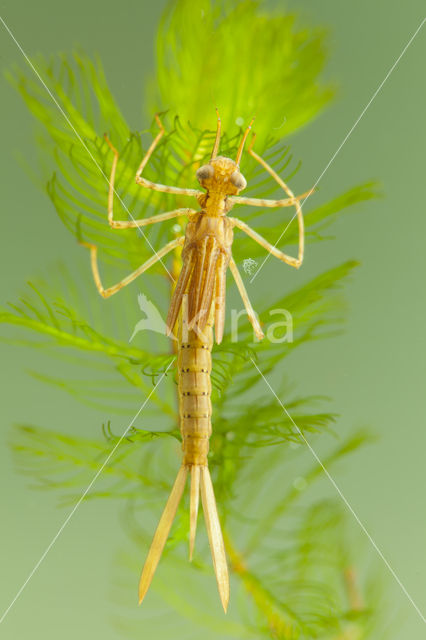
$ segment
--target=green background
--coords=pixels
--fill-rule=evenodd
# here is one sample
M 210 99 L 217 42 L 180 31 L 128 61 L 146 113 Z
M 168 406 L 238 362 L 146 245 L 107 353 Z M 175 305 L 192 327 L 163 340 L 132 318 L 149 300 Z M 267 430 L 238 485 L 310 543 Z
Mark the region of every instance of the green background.
M 385 198 L 361 205 L 361 214 L 345 216 L 333 226 L 335 240 L 308 247 L 305 265 L 296 277 L 307 278 L 350 257 L 362 263 L 347 287 L 348 321 L 344 336 L 299 349 L 287 362 L 292 366 L 291 374 L 301 392 L 332 396 L 332 409 L 342 414 L 337 429 L 345 434 L 355 426 L 370 425 L 379 436 L 376 443 L 350 458 L 333 473 L 341 489 L 421 610 L 426 611 L 425 546 L 426 535 L 425 494 L 425 323 L 426 309 L 424 289 L 426 224 L 424 211 L 425 83 L 426 31 L 424 27 L 321 180 L 321 198 L 326 199 L 370 177 L 382 181 Z M 318 120 L 292 138 L 293 153 L 304 162 L 291 187 L 301 192 L 314 183 L 422 20 L 425 5 L 421 2 L 310 1 L 267 4 L 299 11 L 305 21 L 330 27 L 331 52 L 326 74 L 340 86 L 338 99 Z M 3 638 L 120 638 L 112 623 L 115 607 L 113 553 L 127 542 L 118 518 L 119 506 L 113 502 L 82 504 L 8 615 L 0 630 Z M 1 611 L 7 607 L 67 516 L 70 507 L 59 509 L 54 493 L 31 491 L 30 482 L 15 471 L 8 446 L 11 423 L 24 422 L 96 436 L 99 428 L 99 413 L 83 407 L 70 397 L 27 376 L 28 369 L 49 371 L 52 361 L 35 352 L 2 344 L 1 517 Z M 76 43 L 89 53 L 99 52 L 109 81 L 132 128 L 146 126 L 140 111 L 144 74 L 152 70 L 154 35 L 165 2 L 57 2 L 42 0 L 38 3 L 2 2 L 1 14 L 29 55 L 70 50 Z M 19 97 L 1 78 L 2 287 L 2 302 L 16 299 L 26 280 L 54 268 L 58 260 L 87 264 L 87 259 L 57 218 L 47 197 L 20 167 L 16 152 L 23 153 L 30 162 L 36 161 L 32 121 Z M 389 638 L 425 638 L 425 625 L 391 575 L 383 568 L 389 608 Z M 249 290 L 253 302 L 283 278 L 296 278 L 270 259 Z M 24 61 L 4 28 L 0 27 L 1 67 Z M 140 638 L 152 633 L 156 625 L 145 608 L 140 610 Z M 376 561 L 376 553 L 367 540 L 359 548 L 367 562 Z M 175 637 L 191 638 L 191 625 L 177 622 Z M 350 517 L 349 524 L 356 531 L 360 526 Z

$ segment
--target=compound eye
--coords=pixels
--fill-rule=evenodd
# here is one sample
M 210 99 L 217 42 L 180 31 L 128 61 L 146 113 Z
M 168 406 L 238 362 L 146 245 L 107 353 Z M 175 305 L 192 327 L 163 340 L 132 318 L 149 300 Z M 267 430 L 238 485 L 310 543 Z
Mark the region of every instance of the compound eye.
M 214 169 L 213 166 L 209 165 L 202 165 L 196 172 L 196 176 L 199 181 L 202 181 L 213 177 L 214 173 Z
M 230 177 L 230 181 L 238 190 L 242 190 L 246 188 L 247 184 L 247 183 L 243 175 L 238 171 L 234 171 L 231 175 Z

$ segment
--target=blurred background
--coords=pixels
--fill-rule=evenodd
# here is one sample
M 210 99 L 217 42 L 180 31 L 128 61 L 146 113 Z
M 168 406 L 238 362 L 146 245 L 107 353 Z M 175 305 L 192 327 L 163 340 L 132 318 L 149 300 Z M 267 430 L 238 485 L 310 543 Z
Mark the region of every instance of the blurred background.
M 344 290 L 349 305 L 345 335 L 302 348 L 287 360 L 288 371 L 301 393 L 331 396 L 331 409 L 340 414 L 337 430 L 343 434 L 358 426 L 369 426 L 378 436 L 376 442 L 345 461 L 332 475 L 419 608 L 426 612 L 425 543 L 426 538 L 424 397 L 426 297 L 423 284 L 426 262 L 424 243 L 426 228 L 423 203 L 425 131 L 425 81 L 426 31 L 424 26 L 320 181 L 321 197 L 330 198 L 347 187 L 371 178 L 381 181 L 385 198 L 361 204 L 361 214 L 344 216 L 331 227 L 336 240 L 309 246 L 303 271 L 306 279 L 345 259 L 354 258 L 362 263 Z M 330 57 L 325 76 L 338 85 L 338 97 L 315 122 L 291 137 L 293 153 L 304 162 L 291 187 L 299 193 L 314 184 L 424 17 L 424 3 L 418 0 L 403 4 L 384 0 L 352 2 L 299 0 L 295 2 L 264 2 L 265 6 L 299 11 L 301 24 L 325 26 L 329 30 Z M 122 637 L 113 624 L 111 613 L 114 605 L 112 552 L 127 543 L 119 519 L 119 505 L 111 501 L 82 504 L 2 624 L 2 638 L 27 638 Z M 1 611 L 7 607 L 62 524 L 70 508 L 59 509 L 54 493 L 31 491 L 31 482 L 15 471 L 8 445 L 11 425 L 16 422 L 88 432 L 89 426 L 98 429 L 100 413 L 82 406 L 71 397 L 28 376 L 27 371 L 43 365 L 43 354 L 2 344 L 2 420 L 0 455 L 2 520 L 0 549 L 2 572 L 0 588 Z M 131 126 L 136 130 L 148 125 L 140 109 L 144 76 L 153 71 L 155 31 L 166 2 L 75 2 L 63 4 L 42 0 L 37 4 L 3 1 L 1 14 L 28 55 L 69 51 L 76 45 L 102 59 L 110 86 Z M 87 265 L 87 255 L 77 246 L 54 213 L 48 198 L 22 169 L 17 155 L 22 153 L 30 164 L 36 162 L 33 121 L 19 97 L 2 77 L 1 166 L 3 205 L 1 243 L 1 303 L 16 299 L 27 280 L 54 268 L 57 261 Z M 385 567 L 383 575 L 390 613 L 389 639 L 425 637 L 425 623 Z M 24 59 L 4 27 L 0 27 L 1 65 L 5 70 Z M 272 290 L 278 264 L 270 259 L 252 285 Z M 154 633 L 156 620 L 141 609 L 141 634 Z M 360 545 L 361 557 L 375 563 L 377 554 L 366 539 Z M 180 637 L 191 638 L 190 628 L 179 622 Z M 349 516 L 348 525 L 358 531 L 359 524 Z

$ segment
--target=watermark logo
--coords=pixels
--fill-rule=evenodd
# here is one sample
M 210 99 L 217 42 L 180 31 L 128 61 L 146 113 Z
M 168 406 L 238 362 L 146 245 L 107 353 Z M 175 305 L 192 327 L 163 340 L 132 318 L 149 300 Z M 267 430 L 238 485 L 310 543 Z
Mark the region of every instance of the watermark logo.
M 140 309 L 146 316 L 138 321 L 135 326 L 129 342 L 133 340 L 137 334 L 143 331 L 151 331 L 168 337 L 176 341 L 178 339 L 175 335 L 167 333 L 167 327 L 160 312 L 155 305 L 145 295 L 140 293 L 138 296 L 138 305 Z M 267 323 L 263 327 L 266 339 L 272 344 L 289 343 L 293 343 L 293 318 L 291 314 L 287 309 L 279 308 L 275 308 L 268 311 L 269 317 L 275 321 Z M 245 309 L 230 309 L 230 340 L 233 344 L 239 341 L 239 329 L 240 319 L 245 317 L 247 313 Z M 183 319 L 182 332 L 182 340 L 187 340 L 189 331 L 193 330 L 197 332 L 196 321 L 202 317 L 203 313 L 198 314 L 199 317 L 192 320 L 190 327 L 187 316 L 187 295 L 185 295 L 182 306 Z M 253 341 L 258 342 L 259 340 L 253 332 Z
M 269 316 L 281 316 L 281 319 L 261 328 L 266 329 L 265 333 L 265 337 L 271 344 L 289 343 L 293 343 L 293 318 L 291 314 L 287 309 L 279 308 L 269 310 Z M 239 338 L 239 319 L 247 314 L 247 310 L 243 309 L 239 310 L 231 309 L 231 342 L 238 342 Z M 260 342 L 259 338 L 253 332 L 253 342 Z M 259 320 L 258 314 L 254 312 L 255 317 Z
M 167 335 L 166 325 L 157 307 L 143 294 L 139 293 L 138 296 L 138 303 L 140 310 L 144 313 L 146 317 L 140 320 L 135 326 L 132 334 L 129 340 L 130 343 L 133 340 L 137 333 L 148 330 L 165 335 Z M 169 336 L 172 338 L 176 340 L 176 336 Z

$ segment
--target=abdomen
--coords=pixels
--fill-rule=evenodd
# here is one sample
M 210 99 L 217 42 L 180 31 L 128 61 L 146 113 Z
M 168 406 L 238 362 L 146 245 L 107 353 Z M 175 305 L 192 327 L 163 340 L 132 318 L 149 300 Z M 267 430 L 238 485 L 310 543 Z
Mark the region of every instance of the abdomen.
M 212 317 L 209 313 L 209 319 L 203 331 L 185 331 L 185 322 L 180 333 L 178 357 L 178 377 L 180 428 L 182 436 L 184 457 L 183 464 L 189 466 L 197 465 L 206 466 L 211 432 L 211 417 L 212 413 L 211 398 L 211 352 L 213 340 L 212 325 Z M 185 311 L 185 304 L 181 310 Z

